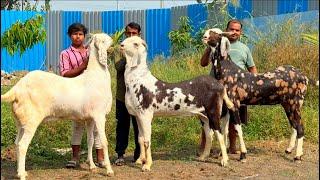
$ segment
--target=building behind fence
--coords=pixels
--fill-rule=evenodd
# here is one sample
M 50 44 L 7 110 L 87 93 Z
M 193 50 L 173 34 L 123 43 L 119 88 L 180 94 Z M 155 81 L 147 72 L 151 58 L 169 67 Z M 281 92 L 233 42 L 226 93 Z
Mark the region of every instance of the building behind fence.
M 51 70 L 57 73 L 58 69 L 59 53 L 70 45 L 70 41 L 67 35 L 67 27 L 74 22 L 80 22 L 87 26 L 90 32 L 102 31 L 111 34 L 122 29 L 127 24 L 132 21 L 139 23 L 142 28 L 142 36 L 146 41 L 148 45 L 148 60 L 151 61 L 156 55 L 162 55 L 166 57 L 170 55 L 170 42 L 168 38 L 169 32 L 178 28 L 178 21 L 181 16 L 188 16 L 190 19 L 195 32 L 205 27 L 212 17 L 208 15 L 207 7 L 203 4 L 193 4 L 195 5 L 181 6 L 163 9 L 134 10 L 122 11 L 86 12 L 74 11 L 54 11 L 44 12 L 22 11 L 1 11 L 1 35 L 12 25 L 19 20 L 23 22 L 33 17 L 38 13 L 46 18 L 45 26 L 47 34 L 47 38 L 45 44 L 39 43 L 29 49 L 20 57 L 19 53 L 10 56 L 6 50 L 2 48 L 1 53 L 1 69 L 7 72 L 11 72 L 21 70 Z M 319 11 L 319 0 L 313 0 L 239 0 L 239 6 L 236 7 L 229 3 L 227 8 L 230 15 L 238 19 L 283 14 L 295 12 L 301 12 L 315 10 Z

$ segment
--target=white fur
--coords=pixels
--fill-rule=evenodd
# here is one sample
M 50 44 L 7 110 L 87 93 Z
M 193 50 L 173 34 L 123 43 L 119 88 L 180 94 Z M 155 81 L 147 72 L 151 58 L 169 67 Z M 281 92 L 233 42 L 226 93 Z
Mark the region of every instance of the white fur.
M 5 94 L 1 96 L 1 100 L 13 103 L 13 111 L 16 117 L 16 124 L 18 132 L 16 140 L 18 164 L 18 176 L 23 180 L 27 175 L 25 168 L 25 158 L 27 150 L 37 128 L 43 120 L 69 119 L 79 121 L 87 121 L 88 133 L 88 160 L 90 164 L 90 170 L 96 167 L 93 161 L 92 155 L 93 137 L 93 130 L 96 125 L 104 152 L 104 158 L 106 162 L 106 166 L 108 175 L 112 175 L 113 171 L 110 164 L 107 145 L 108 144 L 105 133 L 105 115 L 110 112 L 112 104 L 111 83 L 110 74 L 106 65 L 107 59 L 107 50 L 112 43 L 112 39 L 107 35 L 102 33 L 93 35 L 90 44 L 90 54 L 87 69 L 80 75 L 74 78 L 65 78 L 51 73 L 40 71 L 33 71 L 29 73 L 24 77 L 10 90 Z

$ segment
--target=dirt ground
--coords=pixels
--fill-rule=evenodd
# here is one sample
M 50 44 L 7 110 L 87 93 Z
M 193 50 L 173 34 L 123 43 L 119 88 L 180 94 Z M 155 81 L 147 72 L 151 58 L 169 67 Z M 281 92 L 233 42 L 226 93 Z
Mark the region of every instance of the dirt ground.
M 83 162 L 79 168 L 71 170 L 63 167 L 63 162 L 59 165 L 46 167 L 41 163 L 41 167 L 38 165 L 27 163 L 28 179 L 106 179 L 126 179 L 130 180 L 139 179 L 269 179 L 319 179 L 319 144 L 304 143 L 304 152 L 303 161 L 299 163 L 293 161 L 294 153 L 287 155 L 284 151 L 288 143 L 287 141 L 256 141 L 254 142 L 247 142 L 248 153 L 247 156 L 247 162 L 243 163 L 239 161 L 239 154 L 229 154 L 229 167 L 220 167 L 220 158 L 216 157 L 216 153 L 212 153 L 207 162 L 200 162 L 196 160 L 196 155 L 194 152 L 178 151 L 179 156 L 169 152 L 153 152 L 153 157 L 154 163 L 150 172 L 142 172 L 140 167 L 131 162 L 132 156 L 126 157 L 126 165 L 120 167 L 114 165 L 112 166 L 115 173 L 114 177 L 106 177 L 106 169 L 99 169 L 89 172 L 87 163 Z M 14 179 L 16 172 L 16 162 L 2 157 L 1 170 L 1 179 Z M 111 161 L 114 162 L 115 157 L 111 157 Z M 212 150 L 216 152 L 217 148 Z

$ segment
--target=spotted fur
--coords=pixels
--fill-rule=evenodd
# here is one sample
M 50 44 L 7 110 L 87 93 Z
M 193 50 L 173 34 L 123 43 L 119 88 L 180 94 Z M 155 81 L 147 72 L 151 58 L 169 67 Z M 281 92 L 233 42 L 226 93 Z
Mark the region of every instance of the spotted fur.
M 241 69 L 231 61 L 230 56 L 224 51 L 228 51 L 228 42 L 227 38 L 222 36 L 223 34 L 222 30 L 211 29 L 206 32 L 204 36 L 204 42 L 210 46 L 212 51 L 211 54 L 214 72 L 215 77 L 223 84 L 227 91 L 229 97 L 235 105 L 235 111 L 233 112 L 235 116 L 235 125 L 237 130 L 242 132 L 238 108 L 240 107 L 240 104 L 253 105 L 269 105 L 282 104 L 293 130 L 289 146 L 286 151 L 286 152 L 290 153 L 295 145 L 295 140 L 298 140 L 296 156 L 295 159 L 300 161 L 302 154 L 303 156 L 302 148 L 304 133 L 304 127 L 301 118 L 301 109 L 306 93 L 308 82 L 308 78 L 300 71 L 296 68 L 290 65 L 281 66 L 272 71 L 259 74 L 254 74 Z M 241 149 L 241 159 L 245 158 L 246 150 L 242 137 L 240 137 Z
M 150 170 L 152 162 L 150 145 L 151 143 L 151 123 L 154 116 L 189 116 L 198 115 L 203 122 L 207 141 L 204 152 L 200 157 L 202 161 L 209 155 L 211 144 L 211 133 L 210 129 L 213 129 L 217 136 L 223 153 L 222 165 L 226 165 L 228 159 L 220 128 L 220 118 L 222 110 L 223 99 L 226 94 L 224 87 L 217 80 L 210 76 L 202 76 L 189 80 L 177 83 L 169 83 L 159 80 L 151 74 L 146 63 L 146 57 L 147 55 L 145 42 L 140 37 L 131 37 L 124 40 L 120 47 L 125 55 L 127 63 L 125 73 L 125 80 L 126 88 L 125 101 L 128 112 L 137 118 L 139 130 L 139 141 L 141 149 L 141 153 L 137 163 L 144 162 L 143 170 Z

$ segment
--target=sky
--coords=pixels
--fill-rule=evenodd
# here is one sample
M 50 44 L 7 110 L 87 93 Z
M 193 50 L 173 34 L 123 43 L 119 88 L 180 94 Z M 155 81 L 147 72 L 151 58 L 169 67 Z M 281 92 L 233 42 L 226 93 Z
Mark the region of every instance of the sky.
M 197 4 L 196 0 L 80 0 L 76 1 L 66 0 L 51 0 L 50 3 L 51 6 L 51 10 L 77 11 L 101 11 L 124 10 L 129 10 L 150 9 L 169 8 L 175 6 L 182 6 L 190 4 Z M 44 3 L 44 1 L 42 1 L 38 4 L 40 5 Z

